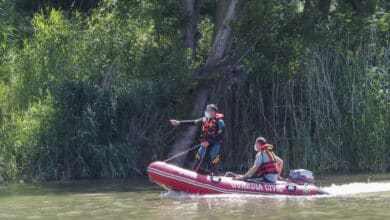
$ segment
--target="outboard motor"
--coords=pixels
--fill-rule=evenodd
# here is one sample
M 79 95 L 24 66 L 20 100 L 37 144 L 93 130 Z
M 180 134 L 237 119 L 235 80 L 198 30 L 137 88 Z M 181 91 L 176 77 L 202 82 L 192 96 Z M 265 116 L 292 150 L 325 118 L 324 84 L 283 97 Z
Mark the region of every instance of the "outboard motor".
M 297 170 L 291 170 L 289 174 L 289 180 L 290 180 L 295 183 L 300 184 L 314 184 L 314 173 L 311 171 L 303 169 L 299 169 Z

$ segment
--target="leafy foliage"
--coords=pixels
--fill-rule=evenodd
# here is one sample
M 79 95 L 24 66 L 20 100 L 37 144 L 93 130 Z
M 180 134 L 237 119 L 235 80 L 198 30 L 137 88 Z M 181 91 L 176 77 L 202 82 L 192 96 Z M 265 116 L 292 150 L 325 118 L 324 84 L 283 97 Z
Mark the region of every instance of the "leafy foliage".
M 136 0 L 66 1 L 10 1 L 2 0 L 0 5 L 0 175 L 8 181 L 19 179 L 53 180 L 83 178 L 124 178 L 142 172 L 151 161 L 163 158 L 169 151 L 169 146 L 180 133 L 170 127 L 167 120 L 172 117 L 185 118 L 191 110 L 197 88 L 211 84 L 202 79 L 196 79 L 191 75 L 206 62 L 213 39 L 215 1 L 202 1 L 199 25 L 200 38 L 197 44 L 197 58 L 192 60 L 191 53 L 183 46 L 183 29 L 188 21 L 179 1 Z M 229 63 L 243 65 L 246 79 L 228 90 L 222 90 L 219 106 L 226 116 L 227 127 L 223 155 L 225 169 L 245 170 L 253 162 L 252 141 L 259 135 L 265 136 L 277 145 L 277 152 L 285 161 L 286 169 L 303 167 L 317 171 L 383 171 L 386 154 L 390 152 L 390 82 L 389 7 L 385 1 L 333 1 L 328 12 L 319 7 L 317 1 L 280 1 L 255 0 L 240 2 L 237 20 L 233 25 L 235 37 Z M 220 73 L 221 80 L 215 80 L 216 87 L 223 87 L 225 77 Z

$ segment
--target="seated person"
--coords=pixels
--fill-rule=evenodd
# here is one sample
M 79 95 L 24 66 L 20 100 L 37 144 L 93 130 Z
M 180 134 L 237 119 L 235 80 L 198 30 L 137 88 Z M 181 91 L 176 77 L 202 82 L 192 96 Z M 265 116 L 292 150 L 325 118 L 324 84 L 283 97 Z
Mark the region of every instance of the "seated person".
M 258 152 L 255 159 L 254 165 L 250 168 L 248 172 L 242 176 L 238 176 L 233 179 L 242 180 L 251 180 L 269 183 L 275 183 L 278 179 L 283 165 L 283 161 L 273 153 L 273 145 L 267 143 L 266 139 L 262 137 L 258 137 L 254 145 L 254 150 Z

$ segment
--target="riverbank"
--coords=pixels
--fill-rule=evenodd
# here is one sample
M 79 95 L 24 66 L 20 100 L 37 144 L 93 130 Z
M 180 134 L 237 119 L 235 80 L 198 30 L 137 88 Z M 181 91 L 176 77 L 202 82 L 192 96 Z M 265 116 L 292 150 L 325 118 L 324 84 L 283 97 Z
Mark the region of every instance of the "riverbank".
M 301 167 L 322 172 L 336 171 L 361 172 L 386 170 L 390 143 L 390 96 L 389 57 L 390 9 L 386 1 L 373 0 L 363 6 L 356 7 L 356 1 L 327 1 L 328 7 L 317 8 L 317 4 L 303 4 L 301 0 L 291 4 L 280 3 L 285 1 L 207 1 L 191 10 L 179 1 L 126 1 L 98 0 L 70 1 L 0 0 L 0 139 L 0 176 L 6 181 L 31 178 L 41 181 L 98 178 L 128 178 L 146 169 L 149 163 L 187 149 L 197 138 L 196 130 L 180 126 L 176 129 L 169 124 L 169 119 L 175 118 L 180 120 L 201 118 L 205 104 L 215 103 L 224 115 L 225 127 L 221 156 L 224 168 L 246 170 L 253 164 L 253 140 L 261 135 L 275 145 L 275 153 L 283 159 L 285 168 Z M 198 15 L 186 17 L 187 11 L 198 11 Z M 221 16 L 229 10 L 230 16 Z

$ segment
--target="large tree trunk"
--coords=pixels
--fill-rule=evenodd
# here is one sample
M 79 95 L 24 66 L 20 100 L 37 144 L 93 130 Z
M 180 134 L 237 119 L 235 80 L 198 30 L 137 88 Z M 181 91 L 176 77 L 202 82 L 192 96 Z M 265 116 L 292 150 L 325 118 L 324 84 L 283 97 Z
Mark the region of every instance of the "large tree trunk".
M 207 71 L 222 65 L 226 64 L 228 56 L 227 56 L 231 50 L 233 39 L 233 31 L 230 23 L 235 19 L 236 15 L 236 6 L 239 0 L 218 0 L 217 9 L 216 21 L 215 26 L 216 34 L 214 34 L 214 39 L 210 54 L 206 62 L 204 69 Z
M 216 8 L 214 24 L 214 28 L 213 39 L 215 39 L 218 32 L 218 31 L 222 25 L 227 10 L 228 4 L 226 4 L 226 0 L 216 0 L 217 8 Z
M 223 61 L 231 50 L 233 39 L 233 32 L 230 23 L 235 17 L 235 10 L 238 0 L 218 0 L 216 21 L 214 33 L 214 41 L 207 61 L 204 67 L 205 71 L 201 71 L 204 73 L 209 74 Z M 207 88 L 207 84 L 206 87 L 202 88 L 197 92 L 197 96 L 191 116 L 194 117 L 198 117 L 203 111 L 207 102 L 215 102 L 219 101 L 220 97 L 215 96 L 217 90 L 221 89 L 219 85 L 215 85 L 211 88 Z M 186 150 L 193 142 L 198 129 L 195 125 L 187 128 L 177 140 L 173 143 L 171 156 Z M 183 156 L 176 159 L 175 162 L 179 165 L 183 164 L 185 157 Z M 189 1 L 184 0 L 185 6 L 190 6 L 195 1 L 187 0 Z M 191 27 L 187 27 L 186 40 L 188 36 L 193 31 Z M 190 43 L 192 39 L 188 38 L 188 43 Z
M 313 24 L 314 23 L 313 12 L 313 5 L 312 0 L 305 0 L 304 5 L 304 7 L 302 17 L 303 28 L 304 34 L 303 32 L 304 39 L 307 35 L 307 33 L 311 33 Z
M 308 19 L 306 22 L 310 28 L 316 23 L 317 23 L 322 19 L 327 19 L 329 14 L 331 4 L 332 0 L 305 0 L 304 5 L 304 19 Z
M 192 58 L 195 59 L 196 57 L 196 44 L 199 37 L 199 33 L 197 28 L 198 26 L 200 15 L 200 0 L 183 0 L 183 6 L 184 10 L 187 14 L 189 20 L 185 29 L 185 38 L 184 42 L 185 48 L 190 48 L 192 51 Z
M 318 9 L 319 9 L 321 13 L 323 18 L 326 19 L 328 18 L 329 13 L 331 4 L 331 0 L 320 0 L 318 3 Z

